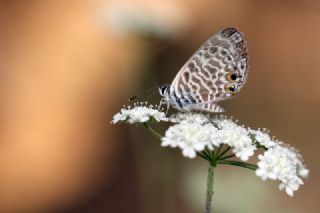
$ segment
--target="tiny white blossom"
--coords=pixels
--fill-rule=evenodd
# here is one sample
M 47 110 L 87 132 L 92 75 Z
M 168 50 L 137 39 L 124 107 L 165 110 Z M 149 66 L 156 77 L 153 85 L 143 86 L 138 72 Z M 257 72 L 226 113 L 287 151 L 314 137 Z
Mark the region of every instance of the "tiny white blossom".
M 272 141 L 270 136 L 265 132 L 268 132 L 264 129 L 263 131 L 259 130 L 253 130 L 249 129 L 249 133 L 253 135 L 255 140 L 256 140 L 256 142 L 265 147 L 268 148 L 276 145 L 276 142 Z
M 201 114 L 182 113 L 181 113 L 179 113 L 172 115 L 169 119 L 169 121 L 173 123 L 188 122 L 195 123 L 204 124 L 209 122 L 209 119 L 207 115 Z
M 281 190 L 285 189 L 286 193 L 291 197 L 293 196 L 294 192 L 294 191 L 298 190 L 299 186 L 302 185 L 303 185 L 303 183 L 302 179 L 297 176 L 293 176 L 293 177 L 287 179 L 281 182 L 280 186 L 279 184 L 279 189 Z
M 299 176 L 301 176 L 303 178 L 307 178 L 309 174 L 309 170 L 305 168 L 305 167 L 302 163 L 298 165 L 298 172 Z
M 186 157 L 192 158 L 196 157 L 196 152 L 202 152 L 207 146 L 209 149 L 213 149 L 211 142 L 211 134 L 217 129 L 213 125 L 209 124 L 202 125 L 198 123 L 182 122 L 172 126 L 166 131 L 165 135 L 162 139 L 161 146 L 179 147 L 182 151 L 183 155 Z
M 148 121 L 151 119 L 153 119 L 158 122 L 163 121 L 167 121 L 167 119 L 164 112 L 156 110 L 152 105 L 146 106 L 147 104 L 140 103 L 138 104 L 134 104 L 134 108 L 129 107 L 131 106 L 122 108 L 121 111 L 114 115 L 112 122 L 114 124 L 122 121 L 126 121 L 132 124 L 135 123 L 143 123 Z
M 308 170 L 304 167 L 298 154 L 293 148 L 283 146 L 283 144 L 279 143 L 258 156 L 258 168 L 256 171 L 256 175 L 261 177 L 263 180 L 270 179 L 275 180 L 279 180 L 281 183 L 279 187 L 281 189 L 285 189 L 289 196 L 293 196 L 294 191 L 298 190 L 299 186 L 303 184 L 301 177 L 306 177 L 308 174 Z
M 252 142 L 252 140 L 249 135 L 247 129 L 243 127 L 236 124 L 236 123 L 229 119 L 217 119 L 212 121 L 217 125 L 219 129 L 218 134 L 218 141 L 219 139 L 221 144 L 222 143 L 228 145 L 233 148 L 232 150 L 236 156 L 240 158 L 241 160 L 246 161 L 252 156 L 254 155 L 254 150 L 256 150 L 255 146 Z

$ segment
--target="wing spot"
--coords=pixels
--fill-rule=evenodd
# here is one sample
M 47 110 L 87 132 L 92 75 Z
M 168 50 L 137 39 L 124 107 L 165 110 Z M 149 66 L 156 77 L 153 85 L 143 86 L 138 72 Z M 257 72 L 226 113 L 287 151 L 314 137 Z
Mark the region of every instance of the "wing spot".
M 203 68 L 206 68 L 210 73 L 210 74 L 214 76 L 218 71 L 219 70 L 214 67 L 212 67 L 207 65 Z
M 188 83 L 190 79 L 190 75 L 189 72 L 185 71 L 183 74 L 184 77 L 186 82 Z
M 199 79 L 194 76 L 192 76 L 191 79 L 194 83 L 200 83 L 200 79 Z
M 192 69 L 195 67 L 195 63 L 192 61 L 190 61 L 188 65 L 189 68 Z
M 223 50 L 222 49 L 221 53 L 224 57 L 227 53 L 227 51 Z
M 209 86 L 211 88 L 213 86 L 213 82 L 209 80 L 207 81 L 206 82 L 207 86 Z
M 192 67 L 194 68 L 190 68 L 190 72 L 193 73 L 199 72 L 201 70 L 197 67 Z
M 191 86 L 194 91 L 198 89 L 199 88 L 195 85 L 193 85 Z
M 212 59 L 208 61 L 208 64 L 212 65 L 213 67 L 217 67 L 218 69 L 222 69 L 222 66 L 218 63 L 220 62 L 217 62 Z
M 209 73 L 203 70 L 203 72 L 202 72 L 205 76 L 206 78 L 210 78 L 210 77 Z
M 189 86 L 187 84 L 185 88 L 186 93 L 190 93 L 191 91 Z
M 197 57 L 194 58 L 194 59 L 196 66 L 201 66 L 202 64 L 201 60 Z
M 210 47 L 209 52 L 212 54 L 216 53 L 218 49 L 217 47 Z

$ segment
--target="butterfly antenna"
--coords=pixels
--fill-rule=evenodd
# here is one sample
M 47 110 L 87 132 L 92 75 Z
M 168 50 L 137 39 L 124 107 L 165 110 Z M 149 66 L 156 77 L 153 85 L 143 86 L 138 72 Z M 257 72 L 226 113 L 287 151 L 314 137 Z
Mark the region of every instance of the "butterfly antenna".
M 153 95 L 154 95 L 154 94 L 158 89 L 159 86 L 157 85 L 153 87 L 142 91 L 139 95 L 136 95 L 129 98 L 130 103 L 132 101 L 133 101 L 138 98 L 142 98 L 146 96 L 147 93 L 149 95 L 146 97 L 149 97 Z

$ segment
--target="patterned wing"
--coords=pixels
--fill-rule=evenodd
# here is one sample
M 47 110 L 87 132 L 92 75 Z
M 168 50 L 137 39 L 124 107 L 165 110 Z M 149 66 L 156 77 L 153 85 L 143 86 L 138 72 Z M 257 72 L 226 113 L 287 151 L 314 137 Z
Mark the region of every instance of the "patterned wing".
M 247 78 L 248 68 L 247 48 L 242 34 L 236 28 L 226 28 L 210 38 L 199 48 L 180 70 L 170 86 L 170 96 L 173 97 L 176 108 L 191 110 L 203 110 L 217 112 L 224 110 L 214 103 L 233 96 L 238 93 L 243 86 Z

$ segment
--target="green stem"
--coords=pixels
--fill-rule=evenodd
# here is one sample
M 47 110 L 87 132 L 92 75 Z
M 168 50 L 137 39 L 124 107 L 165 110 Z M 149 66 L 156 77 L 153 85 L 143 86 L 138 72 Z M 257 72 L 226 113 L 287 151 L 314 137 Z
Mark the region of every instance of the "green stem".
M 220 157 L 219 160 L 223 160 L 234 157 L 236 155 L 234 154 L 230 154 L 232 155 L 223 156 L 225 157 Z
M 214 208 L 213 201 L 213 196 L 214 190 L 213 191 L 214 180 L 214 173 L 215 165 L 210 164 L 208 171 L 207 184 L 206 200 L 205 207 L 205 213 L 212 213 L 213 211 L 213 206 Z
M 143 126 L 153 135 L 160 140 L 162 139 L 160 138 L 164 137 L 156 131 L 147 123 L 143 123 Z
M 210 153 L 211 152 L 207 152 L 206 150 L 201 153 L 207 157 L 209 162 L 211 162 L 213 158 L 212 157 Z
M 224 160 L 220 160 L 219 159 L 218 164 L 225 164 L 230 165 L 237 166 L 253 170 L 255 170 L 259 167 L 256 166 L 258 165 L 247 163 L 236 161 Z
M 204 159 L 208 161 L 210 161 L 210 159 L 205 155 L 203 153 L 197 152 L 197 155 Z

